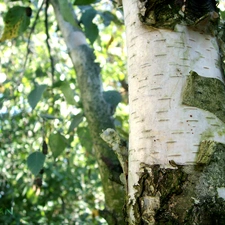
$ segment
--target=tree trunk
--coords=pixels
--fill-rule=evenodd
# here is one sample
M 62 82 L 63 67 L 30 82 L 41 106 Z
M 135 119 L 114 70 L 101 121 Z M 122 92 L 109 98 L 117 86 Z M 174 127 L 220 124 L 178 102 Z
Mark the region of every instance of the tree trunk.
M 106 210 L 102 211 L 102 216 L 106 219 L 109 224 L 125 224 L 124 220 L 123 211 L 125 196 L 124 187 L 118 182 L 121 171 L 121 168 L 117 159 L 114 153 L 104 141 L 100 138 L 100 134 L 105 128 L 114 127 L 111 114 L 110 113 L 110 107 L 104 100 L 102 92 L 102 85 L 100 75 L 100 67 L 95 61 L 95 57 L 92 50 L 88 45 L 85 37 L 82 31 L 78 27 L 74 27 L 69 23 L 65 21 L 61 14 L 57 0 L 52 0 L 51 3 L 53 6 L 57 21 L 67 46 L 76 74 L 77 81 L 80 89 L 81 98 L 83 105 L 84 112 L 88 122 L 89 128 L 93 140 L 93 147 L 99 167 L 106 204 Z
M 220 64 L 219 48 L 213 31 L 210 27 L 199 22 L 181 26 L 177 20 L 180 16 L 176 5 L 168 4 L 168 1 L 149 1 L 144 5 L 143 1 L 133 0 L 123 0 L 127 40 L 130 119 L 128 186 L 128 194 L 129 198 L 127 207 L 130 224 L 225 224 L 225 131 L 225 86 Z M 186 13 L 185 8 L 189 7 L 187 17 L 192 18 L 196 21 L 200 16 L 204 16 L 209 12 L 216 19 L 216 12 L 212 10 L 214 2 L 200 15 L 195 15 L 190 4 L 186 6 L 178 6 Z M 167 19 L 162 21 L 166 13 L 171 15 Z M 202 12 L 197 7 L 196 12 Z M 201 19 L 207 23 L 211 22 Z

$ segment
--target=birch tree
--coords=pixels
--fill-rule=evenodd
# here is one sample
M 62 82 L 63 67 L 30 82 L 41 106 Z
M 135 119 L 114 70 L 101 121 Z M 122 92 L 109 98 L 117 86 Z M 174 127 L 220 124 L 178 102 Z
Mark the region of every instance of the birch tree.
M 123 5 L 126 30 L 128 59 L 127 63 L 129 84 L 130 125 L 129 149 L 126 153 L 126 146 L 115 130 L 112 115 L 112 108 L 103 95 L 102 85 L 99 66 L 95 61 L 95 56 L 85 37 L 84 33 L 79 26 L 76 16 L 67 1 L 51 0 L 56 18 L 69 52 L 76 74 L 85 116 L 89 125 L 96 158 L 99 166 L 105 196 L 106 208 L 99 213 L 107 220 L 108 224 L 224 224 L 225 218 L 225 138 L 225 120 L 224 54 L 225 53 L 223 27 L 219 22 L 219 13 L 216 1 L 173 0 L 124 0 Z M 10 11 L 8 19 L 19 9 L 21 14 L 13 21 L 13 25 L 3 35 L 0 41 L 15 37 L 25 31 L 30 23 L 26 18 L 31 16 L 31 7 L 18 7 Z M 102 130 L 106 130 L 101 136 Z M 105 143 L 102 138 L 110 144 Z
M 222 42 L 218 32 L 218 11 L 215 1 L 152 1 L 124 0 L 123 2 L 127 41 L 128 60 L 127 64 L 129 84 L 130 124 L 128 182 L 128 193 L 129 199 L 127 204 L 129 224 L 224 224 L 225 218 L 225 177 L 224 170 L 225 132 L 224 120 L 225 106 L 224 102 L 225 98 L 224 75 L 221 66 L 221 47 L 217 44 Z

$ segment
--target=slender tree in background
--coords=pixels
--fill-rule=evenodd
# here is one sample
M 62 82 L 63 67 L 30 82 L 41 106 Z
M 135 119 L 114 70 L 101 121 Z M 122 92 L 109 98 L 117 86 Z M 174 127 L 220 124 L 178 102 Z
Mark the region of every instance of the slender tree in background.
M 114 126 L 112 118 L 112 114 L 111 105 L 106 102 L 103 96 L 102 84 L 100 76 L 100 67 L 95 61 L 95 57 L 92 49 L 87 44 L 85 35 L 83 33 L 80 28 L 77 28 L 66 21 L 61 13 L 59 4 L 57 0 L 53 0 L 50 2 L 54 5 L 54 10 L 58 24 L 68 48 L 72 62 L 76 71 L 77 80 L 80 90 L 85 115 L 87 119 L 93 143 L 96 159 L 98 162 L 104 191 L 105 195 L 106 205 L 105 217 L 108 221 L 109 224 L 124 224 L 123 210 L 125 197 L 125 193 L 123 187 L 118 181 L 118 178 L 121 172 L 119 163 L 114 153 L 100 137 L 100 133 L 107 128 L 113 128 Z M 69 3 L 66 3 L 74 18 L 76 18 L 69 6 Z M 114 180 L 109 178 L 117 177 L 117 181 Z M 64 2 L 60 4 L 66 4 Z

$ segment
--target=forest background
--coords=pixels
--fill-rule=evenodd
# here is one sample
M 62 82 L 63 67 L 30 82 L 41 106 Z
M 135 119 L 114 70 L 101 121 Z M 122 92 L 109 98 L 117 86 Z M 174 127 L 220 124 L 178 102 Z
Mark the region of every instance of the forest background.
M 0 46 L 1 51 L 0 80 L 0 198 L 0 224 L 108 224 L 100 215 L 104 208 L 104 196 L 98 168 L 86 119 L 84 114 L 75 72 L 65 44 L 55 18 L 52 6 L 46 1 L 0 1 L 0 26 L 2 36 Z M 80 28 L 84 31 L 87 41 L 94 50 L 96 61 L 100 65 L 105 99 L 118 105 L 113 116 L 114 123 L 118 130 L 124 137 L 128 139 L 128 118 L 125 47 L 124 37 L 123 14 L 121 8 L 116 8 L 114 2 L 107 0 L 84 0 L 80 1 L 69 1 L 74 8 Z M 24 26 L 24 31 L 20 32 L 17 26 L 18 19 L 15 15 L 20 14 L 12 11 L 10 17 L 14 19 L 15 23 L 12 29 L 15 36 L 4 37 L 3 33 L 6 26 L 4 22 L 8 11 L 16 6 L 20 6 L 27 12 L 21 12 L 23 16 L 19 18 Z

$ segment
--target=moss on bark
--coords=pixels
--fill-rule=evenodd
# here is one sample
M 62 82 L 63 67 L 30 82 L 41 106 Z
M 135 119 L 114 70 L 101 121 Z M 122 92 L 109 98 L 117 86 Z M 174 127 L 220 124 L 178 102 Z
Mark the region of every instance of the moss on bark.
M 208 111 L 214 114 L 221 120 L 225 123 L 225 87 L 223 83 L 219 80 L 215 78 L 209 78 L 198 75 L 195 71 L 191 71 L 189 77 L 188 75 L 186 86 L 183 93 L 183 99 L 182 103 L 186 105 L 197 107 Z

